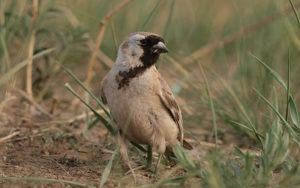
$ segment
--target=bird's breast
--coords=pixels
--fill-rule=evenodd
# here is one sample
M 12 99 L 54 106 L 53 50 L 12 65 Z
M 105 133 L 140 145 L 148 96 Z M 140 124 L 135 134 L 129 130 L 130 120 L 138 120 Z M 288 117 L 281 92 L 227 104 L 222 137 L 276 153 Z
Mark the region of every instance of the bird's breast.
M 119 89 L 119 84 L 118 82 L 121 78 L 119 71 L 113 70 L 110 74 L 107 80 L 108 80 L 107 86 L 105 89 L 105 95 L 107 99 L 109 109 L 113 113 L 115 112 L 116 115 L 120 114 L 119 112 L 123 110 L 128 111 L 129 109 L 133 109 L 132 107 L 135 106 L 134 109 L 142 108 L 138 106 L 143 106 L 148 104 L 148 102 L 153 101 L 156 96 L 156 92 L 157 88 L 155 82 L 155 76 L 150 70 L 146 70 L 143 74 L 137 77 L 132 78 L 129 84 Z
M 157 72 L 150 69 L 146 71 L 141 75 L 132 79 L 127 87 L 118 88 L 118 83 L 115 78 L 120 75 L 116 72 L 111 76 L 110 81 L 107 85 L 110 86 L 105 91 L 105 93 L 109 109 L 121 130 L 125 132 L 128 139 L 137 143 L 144 144 L 152 144 L 155 135 L 159 135 L 163 136 L 167 143 L 171 143 L 175 140 L 176 142 L 178 130 L 175 123 L 170 116 L 161 102 L 158 92 L 160 87 Z

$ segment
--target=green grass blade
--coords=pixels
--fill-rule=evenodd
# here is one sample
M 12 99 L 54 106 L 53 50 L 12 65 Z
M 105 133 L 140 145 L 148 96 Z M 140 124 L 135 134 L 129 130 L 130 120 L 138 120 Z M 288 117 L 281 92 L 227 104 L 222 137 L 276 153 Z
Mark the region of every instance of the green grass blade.
M 75 92 L 67 82 L 65 85 L 65 86 L 69 91 L 83 103 L 93 112 L 96 117 L 100 119 L 100 120 L 110 132 L 114 135 L 116 135 L 116 132 L 112 125 L 102 116 L 91 106 Z
M 229 121 L 237 125 L 250 131 L 254 133 L 255 134 L 254 130 L 249 128 L 249 127 L 241 123 L 233 121 Z M 257 132 L 256 133 L 257 135 L 264 139 L 265 137 L 261 134 Z
M 258 90 L 254 88 L 255 91 L 264 102 L 271 108 L 284 124 L 286 128 L 287 128 L 289 132 L 297 143 L 298 143 L 298 142 L 297 138 L 298 139 L 295 132 L 290 125 L 285 119 L 278 111 L 270 102 L 270 101 L 265 98 Z
M 130 143 L 133 145 L 143 152 L 146 153 L 147 151 L 144 147 L 140 145 L 133 142 Z
M 273 96 L 274 106 L 277 111 L 279 111 L 278 101 L 277 92 L 275 87 L 273 87 Z M 280 119 L 279 118 L 276 113 L 275 115 L 275 119 L 272 124 L 272 126 L 281 127 L 280 123 L 279 122 Z M 282 134 L 284 134 L 285 128 L 284 126 L 283 129 Z
M 112 165 L 113 160 L 117 152 L 115 151 L 111 157 L 107 165 L 106 166 L 102 175 L 100 184 L 99 188 L 102 188 L 103 186 L 106 182 L 109 176 L 111 171 Z
M 282 126 L 280 122 L 280 118 L 278 117 L 276 113 L 274 113 L 274 120 L 272 124 L 272 128 L 270 129 L 275 129 L 277 133 L 280 132 L 283 137 L 285 132 L 286 126 Z M 272 91 L 273 96 L 273 100 L 274 106 L 277 111 L 279 111 L 278 99 L 277 94 L 276 88 L 273 85 L 273 93 Z M 285 120 L 288 122 L 286 118 Z M 268 136 L 268 133 L 267 134 Z
M 287 89 L 286 104 L 286 114 L 285 118 L 287 122 L 288 121 L 288 117 L 289 105 L 290 89 L 290 49 L 288 52 L 288 70 L 287 72 L 288 76 Z
M 38 53 L 31 57 L 24 60 L 20 63 L 11 68 L 11 69 L 0 78 L 0 87 L 5 83 L 17 72 L 24 67 L 30 62 L 35 59 L 51 52 L 55 49 L 53 48 L 45 50 L 44 50 Z
M 272 89 L 273 93 L 272 92 L 273 96 L 274 100 L 273 98 L 274 101 L 274 106 L 277 111 L 279 110 L 278 101 L 277 92 L 275 87 L 273 85 L 273 91 Z
M 290 3 L 296 17 L 299 27 L 300 29 L 300 21 L 299 16 L 293 3 L 292 0 L 289 0 Z
M 87 185 L 80 183 L 66 180 L 54 179 L 43 178 L 33 177 L 6 177 L 4 178 L 0 178 L 0 180 L 18 181 L 29 181 L 46 182 L 63 183 L 68 184 L 73 186 L 84 187 L 88 187 Z
M 260 59 L 251 53 L 249 54 L 257 60 L 257 62 L 258 62 L 266 68 L 272 75 L 280 84 L 283 88 L 287 90 L 287 87 L 285 83 L 279 74 L 276 72 L 270 67 Z
M 161 2 L 161 0 L 158 0 L 156 4 L 147 17 L 141 28 L 141 31 L 145 31 L 144 30 L 146 26 L 150 21 L 152 17 L 158 8 Z
M 291 118 L 294 124 L 299 128 L 300 128 L 300 125 L 298 112 L 294 101 L 292 97 L 290 96 L 289 100 L 290 112 Z
M 69 69 L 64 66 L 61 67 L 77 82 L 90 96 L 91 96 L 104 111 L 109 118 L 111 118 L 111 115 L 110 114 L 102 102 L 87 88 L 80 79 L 73 74 L 70 69 Z
M 207 80 L 206 75 L 203 69 L 201 64 L 199 64 L 201 73 L 202 73 L 204 79 L 206 91 L 208 96 L 211 110 L 212 116 L 212 120 L 214 132 L 215 140 L 215 151 L 217 148 L 217 130 L 216 115 L 213 101 L 210 90 L 209 85 Z
M 254 90 L 258 95 L 262 100 L 263 98 L 263 101 L 267 103 L 276 114 L 288 127 L 289 125 L 287 121 L 285 121 L 285 119 L 283 117 L 278 111 L 275 106 L 272 105 L 269 100 L 266 99 L 258 90 L 254 88 Z
M 114 43 L 115 53 L 117 57 L 118 49 L 118 43 L 115 30 L 114 21 L 113 23 L 112 19 L 110 19 L 110 23 L 112 34 L 113 39 Z
M 245 158 L 246 155 L 237 147 L 233 147 L 235 148 L 235 154 L 242 158 Z
M 194 161 L 189 158 L 185 150 L 184 150 L 177 142 L 176 147 L 173 148 L 173 151 L 175 155 L 176 159 L 175 159 L 182 167 L 187 169 L 195 175 L 201 177 L 201 175 L 200 171 L 194 162 Z
M 2 67 L 1 73 L 3 74 L 5 71 L 5 70 L 9 68 L 10 68 L 10 63 L 11 65 L 10 61 L 9 54 L 6 42 L 4 38 L 4 33 L 0 33 L 1 35 L 0 37 L 2 49 L 5 61 L 1 63 L 4 63 L 1 65 Z M 3 67 L 6 67 L 6 69 L 5 68 Z
M 176 0 L 173 0 L 171 4 L 170 10 L 168 18 L 165 29 L 163 35 L 163 36 L 166 40 L 167 33 L 168 34 L 172 19 L 174 11 L 174 7 L 175 7 Z
M 253 177 L 254 169 L 253 171 L 254 165 L 254 161 L 255 157 L 249 154 L 249 152 L 247 152 L 244 158 L 245 160 L 245 166 L 243 170 L 243 173 L 242 178 L 241 178 L 244 183 L 248 185 L 249 184 L 253 181 L 252 180 L 251 178 Z
M 99 120 L 97 117 L 95 120 L 91 121 L 88 125 L 88 129 L 90 129 L 96 125 L 99 121 Z

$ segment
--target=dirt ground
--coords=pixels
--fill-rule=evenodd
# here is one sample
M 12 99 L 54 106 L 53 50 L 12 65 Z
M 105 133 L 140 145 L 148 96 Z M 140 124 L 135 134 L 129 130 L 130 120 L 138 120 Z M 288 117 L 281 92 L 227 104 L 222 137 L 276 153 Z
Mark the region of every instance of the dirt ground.
M 68 180 L 90 185 L 95 185 L 99 183 L 99 178 L 111 156 L 114 151 L 114 146 L 107 142 L 114 143 L 110 138 L 106 136 L 106 130 L 99 126 L 95 126 L 93 131 L 82 131 L 83 120 L 75 121 L 71 123 L 58 123 L 53 120 L 48 120 L 38 115 L 24 115 L 27 103 L 18 98 L 14 98 L 3 107 L 0 116 L 1 121 L 0 126 L 0 177 L 40 177 L 47 178 Z M 24 185 L 31 187 L 34 185 L 49 187 L 63 187 L 67 184 L 57 183 L 44 183 L 17 181 L 0 181 L 0 187 L 24 187 Z M 104 143 L 108 143 L 103 147 Z
M 39 112 L 20 97 L 12 95 L 5 100 L 0 107 L 0 177 L 33 177 L 66 180 L 72 181 L 91 186 L 98 187 L 100 181 L 104 170 L 116 148 L 114 139 L 101 124 L 94 126 L 91 130 L 87 130 L 87 126 L 85 122 L 86 116 L 75 110 L 69 110 L 71 102 L 67 102 L 59 101 L 52 119 L 47 119 Z M 195 149 L 190 153 L 190 157 L 201 157 L 214 148 L 213 140 L 206 140 L 211 137 L 211 132 L 198 128 L 194 130 L 189 129 L 188 131 L 193 132 L 193 137 L 186 133 L 188 141 L 193 144 Z M 111 173 L 104 187 L 132 187 L 134 184 L 131 174 L 126 172 L 118 154 L 114 159 Z M 157 182 L 160 178 L 169 174 L 170 168 L 175 171 L 174 176 L 184 173 L 183 169 L 176 170 L 177 168 L 168 166 L 165 161 L 159 176 L 154 178 L 151 171 L 143 169 L 135 170 L 138 181 L 136 185 L 143 185 Z M 0 187 L 72 187 L 71 185 L 63 183 L 28 181 L 16 181 L 0 180 Z M 131 146 L 130 156 L 134 168 L 144 165 L 146 160 L 146 155 Z M 227 141 L 230 137 L 225 137 L 219 142 L 221 148 Z M 53 100 L 44 106 L 52 106 Z M 155 154 L 154 156 L 153 169 L 156 161 Z M 60 119 L 68 119 L 63 121 Z
M 28 103 L 19 98 L 12 97 L 10 101 L 2 102 L 0 117 L 0 177 L 34 177 L 64 180 L 68 180 L 92 186 L 98 186 L 103 172 L 107 164 L 116 148 L 114 138 L 108 134 L 104 126 L 99 125 L 90 130 L 87 130 L 84 120 L 76 120 L 71 122 L 60 122 L 53 120 L 49 120 L 44 117 L 31 108 L 31 113 L 27 113 L 25 109 L 28 108 Z M 113 163 L 113 168 L 105 187 L 113 187 L 120 186 L 121 183 L 131 187 L 133 182 L 130 174 L 125 174 L 125 169 L 120 162 L 120 157 L 118 154 Z M 70 185 L 62 183 L 53 183 L 30 181 L 0 181 L 0 187 L 32 187 L 36 186 L 41 187 L 71 187 Z M 141 169 L 136 171 L 137 176 L 141 184 L 154 182 L 150 171 Z M 146 156 L 135 154 L 130 157 L 134 163 L 134 167 L 141 166 Z M 59 106 L 57 114 L 60 114 L 60 118 L 69 115 L 64 114 L 64 106 Z

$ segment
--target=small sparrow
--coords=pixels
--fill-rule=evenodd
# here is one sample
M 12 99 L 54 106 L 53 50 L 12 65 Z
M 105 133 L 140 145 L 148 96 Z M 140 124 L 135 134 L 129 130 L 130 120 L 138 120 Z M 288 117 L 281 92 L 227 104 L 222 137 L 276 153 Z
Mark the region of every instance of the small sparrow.
M 161 160 L 162 156 L 166 150 L 175 146 L 178 141 L 183 146 L 184 139 L 183 125 L 181 111 L 167 83 L 155 67 L 161 53 L 166 53 L 168 50 L 162 37 L 156 34 L 147 32 L 137 32 L 129 35 L 119 47 L 117 58 L 114 66 L 102 81 L 101 86 L 101 96 L 103 103 L 107 105 L 113 117 L 116 121 L 119 129 L 118 140 L 120 146 L 120 150 L 123 160 L 129 167 L 134 176 L 134 174 L 128 159 L 127 149 L 125 141 L 128 140 L 135 143 L 148 145 L 148 149 L 152 157 L 152 148 L 159 153 L 159 157 L 155 169 L 156 174 Z

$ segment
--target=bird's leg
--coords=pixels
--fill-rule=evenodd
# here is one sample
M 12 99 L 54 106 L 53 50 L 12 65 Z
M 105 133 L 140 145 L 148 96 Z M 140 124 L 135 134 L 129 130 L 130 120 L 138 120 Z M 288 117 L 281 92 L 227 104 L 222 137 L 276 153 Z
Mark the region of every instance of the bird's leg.
M 176 161 L 172 158 L 175 158 L 175 155 L 173 151 L 172 152 L 172 148 L 168 147 L 167 146 L 165 153 L 166 156 L 168 160 L 166 161 L 168 161 L 168 165 L 170 165 L 172 167 L 176 165 Z
M 147 154 L 147 162 L 146 169 L 150 169 L 152 166 L 152 146 L 148 145 Z
M 119 147 L 120 145 L 120 151 L 123 162 L 125 162 L 125 163 L 129 168 L 129 169 L 131 172 L 135 182 L 136 182 L 136 178 L 133 168 L 132 168 L 130 163 L 129 160 L 128 155 L 127 148 L 124 138 L 121 137 L 120 132 L 118 132 L 118 137 L 117 135 L 118 143 Z
M 163 153 L 159 153 L 158 161 L 157 162 L 154 173 L 156 176 L 158 174 L 158 170 L 161 159 L 162 159 Z

